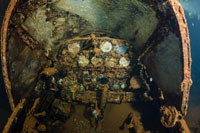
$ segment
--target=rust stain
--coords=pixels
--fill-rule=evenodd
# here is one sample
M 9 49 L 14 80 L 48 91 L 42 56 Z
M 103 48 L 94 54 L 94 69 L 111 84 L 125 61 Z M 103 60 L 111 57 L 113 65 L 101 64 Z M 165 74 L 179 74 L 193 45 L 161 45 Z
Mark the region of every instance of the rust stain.
M 59 72 L 58 71 L 56 68 L 46 68 L 40 73 L 46 75 L 46 76 L 50 76 L 55 74 Z
M 14 120 L 16 120 L 16 117 L 19 112 L 23 107 L 26 100 L 27 99 L 22 99 L 16 107 L 17 108 L 13 109 L 13 111 L 10 117 L 9 118 L 7 123 L 4 128 L 3 133 L 8 133 L 11 127 L 11 125 L 12 125 Z
M 6 46 L 7 32 L 9 21 L 12 14 L 14 8 L 18 0 L 11 0 L 11 2 L 10 2 L 7 10 L 5 15 L 2 27 L 1 34 L 2 41 L 1 48 L 1 52 L 2 68 L 4 80 L 5 85 L 7 94 L 8 96 L 10 105 L 12 110 L 14 110 L 15 106 L 13 98 L 12 93 L 11 83 L 8 77 L 7 65 L 6 54 Z
M 172 7 L 175 13 L 179 26 L 179 28 L 181 36 L 182 45 L 183 63 L 183 67 L 184 75 L 183 80 L 181 86 L 181 90 L 183 91 L 182 108 L 181 110 L 183 115 L 185 116 L 187 113 L 188 104 L 189 96 L 189 92 L 191 84 L 192 84 L 191 79 L 191 65 L 192 61 L 191 57 L 190 42 L 189 35 L 186 18 L 185 17 L 184 11 L 182 7 L 179 2 L 180 1 L 174 0 L 168 0 Z

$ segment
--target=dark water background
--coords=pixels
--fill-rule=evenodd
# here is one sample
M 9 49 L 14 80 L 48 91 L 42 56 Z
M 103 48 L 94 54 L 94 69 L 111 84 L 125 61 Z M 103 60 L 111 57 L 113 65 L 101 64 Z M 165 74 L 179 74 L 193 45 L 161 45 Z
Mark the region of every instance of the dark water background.
M 181 2 L 185 11 L 186 16 L 188 24 L 190 35 L 191 47 L 192 61 L 193 59 L 192 68 L 192 76 L 193 84 L 191 88 L 190 95 L 189 107 L 187 116 L 186 117 L 187 122 L 192 132 L 196 133 L 200 133 L 200 0 L 181 0 Z M 0 70 L 0 131 L 2 131 L 3 127 L 7 121 L 7 118 L 10 116 L 11 112 L 8 101 L 5 91 L 2 76 L 1 77 L 2 73 Z M 9 2 L 9 0 L 0 0 L 0 25 L 1 27 L 4 15 L 4 14 Z

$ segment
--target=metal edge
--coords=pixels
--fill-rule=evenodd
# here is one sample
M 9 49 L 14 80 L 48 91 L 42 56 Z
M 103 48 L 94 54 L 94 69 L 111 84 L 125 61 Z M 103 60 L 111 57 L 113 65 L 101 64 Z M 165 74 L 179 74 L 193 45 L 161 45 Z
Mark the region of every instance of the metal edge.
M 4 81 L 6 92 L 8 96 L 9 102 L 12 110 L 14 110 L 15 106 L 14 101 L 12 94 L 11 82 L 10 81 L 8 75 L 7 67 L 6 52 L 6 48 L 7 32 L 8 26 L 10 18 L 12 14 L 14 8 L 18 0 L 11 0 L 6 11 L 3 21 L 1 32 L 1 39 L 2 37 L 1 46 L 1 56 L 2 66 L 2 70 Z
M 179 1 L 177 0 L 167 0 L 174 12 L 179 26 L 180 35 L 181 39 L 182 49 L 183 73 L 183 79 L 180 86 L 181 91 L 183 92 L 181 109 L 181 113 L 184 117 L 187 113 L 188 103 L 189 98 L 189 94 L 190 86 L 192 85 L 191 74 L 191 63 L 192 63 L 190 46 L 189 31 L 188 32 L 187 22 L 185 16 L 184 11 Z M 145 55 L 151 48 L 151 46 L 148 46 L 138 57 L 138 62 L 142 62 L 141 61 Z
M 7 123 L 4 127 L 3 133 L 9 133 L 11 129 L 13 122 L 16 122 L 14 121 L 18 118 L 16 118 L 19 113 L 20 110 L 22 110 L 25 103 L 26 99 L 22 99 L 13 111 L 11 115 L 8 119 Z
M 171 5 L 174 12 L 176 16 L 178 23 L 181 37 L 182 47 L 183 65 L 183 72 L 184 70 L 183 80 L 181 84 L 181 90 L 183 93 L 182 104 L 181 108 L 181 112 L 184 116 L 187 114 L 188 104 L 189 96 L 190 86 L 192 85 L 191 74 L 191 62 L 192 64 L 191 53 L 190 46 L 189 31 L 187 26 L 187 22 L 185 16 L 184 11 L 179 1 L 177 0 L 168 0 L 169 4 Z

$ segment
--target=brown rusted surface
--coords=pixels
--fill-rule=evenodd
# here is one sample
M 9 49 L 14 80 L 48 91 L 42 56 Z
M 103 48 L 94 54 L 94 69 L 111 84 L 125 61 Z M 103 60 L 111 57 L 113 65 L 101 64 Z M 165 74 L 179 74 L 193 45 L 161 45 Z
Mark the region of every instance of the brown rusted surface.
M 190 44 L 189 33 L 187 25 L 187 22 L 185 16 L 184 11 L 178 0 L 169 0 L 170 5 L 171 4 L 176 16 L 179 26 L 179 28 L 181 36 L 182 47 L 183 61 L 183 65 L 184 75 L 183 80 L 181 86 L 181 91 L 183 92 L 182 105 L 181 112 L 182 110 L 183 115 L 186 115 L 188 106 L 189 94 L 190 87 L 192 83 L 191 78 L 191 65 L 192 61 L 191 57 Z
M 178 113 L 175 107 L 173 106 L 163 106 L 160 108 L 161 116 L 161 122 L 163 125 L 164 126 L 168 128 L 170 128 L 174 127 L 178 119 Z
M 26 100 L 24 99 L 23 98 L 13 111 L 11 115 L 8 119 L 8 121 L 4 128 L 3 133 L 9 133 L 10 132 L 10 128 L 11 128 L 14 122 L 17 118 L 17 116 L 20 111 L 23 107 Z
M 179 123 L 181 126 L 181 132 L 190 133 L 191 133 L 189 128 L 185 120 L 183 119 L 180 120 L 176 123 Z
M 58 71 L 56 68 L 46 68 L 40 73 L 46 75 L 46 76 L 50 76 L 55 74 L 59 72 Z
M 137 112 L 131 112 L 128 116 L 127 118 L 124 122 L 122 126 L 123 129 L 134 129 L 136 133 L 148 133 L 148 131 L 145 131 L 143 125 L 141 121 L 141 117 L 139 113 Z
M 22 132 L 30 132 L 37 133 L 37 131 L 33 128 L 35 128 L 37 123 L 37 119 L 34 117 L 34 113 L 36 108 L 39 103 L 40 99 L 38 97 L 34 102 L 33 106 L 31 108 L 26 115 L 25 121 L 24 122 Z
M 130 84 L 129 88 L 136 89 L 141 88 L 141 84 L 139 79 L 137 78 L 139 77 L 135 77 L 133 76 L 130 80 Z
M 15 106 L 14 101 L 12 94 L 12 90 L 10 81 L 8 77 L 7 65 L 6 54 L 6 45 L 7 33 L 9 21 L 12 14 L 14 8 L 17 2 L 17 0 L 11 0 L 11 1 L 6 12 L 6 15 L 5 15 L 2 27 L 1 34 L 2 41 L 1 42 L 1 54 L 2 68 L 4 80 L 5 85 L 7 94 L 8 96 L 10 105 L 12 110 L 14 110 Z

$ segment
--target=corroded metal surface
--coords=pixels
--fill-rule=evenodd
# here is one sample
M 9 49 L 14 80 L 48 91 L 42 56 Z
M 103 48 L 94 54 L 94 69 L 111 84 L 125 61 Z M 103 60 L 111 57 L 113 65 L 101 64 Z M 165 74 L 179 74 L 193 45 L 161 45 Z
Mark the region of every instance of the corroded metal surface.
M 4 77 L 7 90 L 10 101 L 11 107 L 14 108 L 14 104 L 16 104 L 22 95 L 25 95 L 19 91 L 13 92 L 16 90 L 14 89 L 11 90 L 11 85 L 10 80 L 8 76 L 9 75 L 7 72 L 7 64 L 6 64 L 8 61 L 6 56 L 8 55 L 6 52 L 7 45 L 6 44 L 7 34 L 7 30 L 10 17 L 9 13 L 10 14 L 11 14 L 15 5 L 17 1 L 11 1 L 11 8 L 8 9 L 7 14 L 4 21 L 3 31 L 2 38 L 2 57 Z M 131 33 L 132 35 L 136 34 L 138 36 L 136 39 L 137 45 L 134 45 L 139 49 L 141 48 L 143 44 L 141 46 L 139 45 L 143 42 L 139 42 L 142 41 L 146 40 L 153 30 L 153 28 L 155 28 L 157 21 L 154 16 L 155 14 L 152 10 L 152 9 L 145 7 L 143 7 L 146 10 L 142 11 L 144 10 L 140 10 L 136 12 L 136 17 L 139 18 L 141 13 L 143 14 L 144 15 L 144 19 L 146 19 L 146 14 L 149 14 L 149 16 L 147 16 L 147 20 L 149 18 L 154 20 L 151 20 L 156 22 L 152 23 L 148 23 L 145 21 L 144 20 L 146 26 L 147 26 L 145 30 L 144 30 L 144 26 L 141 27 L 139 22 L 136 23 L 134 27 L 130 25 L 131 27 L 128 29 L 132 28 L 135 28 L 134 30 L 130 30 L 129 36 L 125 36 L 129 34 L 122 34 L 122 37 L 126 38 L 131 39 Z M 34 39 L 32 40 L 36 40 L 43 45 L 43 44 L 40 37 L 37 34 L 30 30 L 26 30 L 31 28 L 33 28 L 31 29 L 38 28 L 30 25 L 28 25 L 30 20 L 30 24 L 31 23 L 31 19 L 32 18 L 28 19 L 26 23 L 18 27 L 17 33 L 22 39 L 30 49 L 34 49 L 34 46 L 32 46 L 31 42 L 27 37 L 27 36 L 21 33 L 25 31 Z M 36 6 L 31 8 L 27 10 L 27 12 L 32 11 L 34 11 L 37 6 L 41 5 L 47 1 L 43 1 L 41 2 L 35 2 L 36 4 Z M 147 36 L 143 36 L 144 33 L 138 31 L 136 28 L 136 27 L 142 29 L 148 34 Z M 136 2 L 134 6 L 136 6 L 137 5 L 142 7 L 143 6 L 141 3 Z M 123 33 L 127 28 L 124 24 L 124 28 L 122 29 Z M 13 93 L 15 94 L 14 99 L 19 99 L 14 101 L 16 102 L 16 103 L 14 103 L 13 98 Z M 151 27 L 149 32 L 146 31 L 147 27 Z M 26 51 L 28 54 L 30 50 L 27 47 Z M 22 89 L 23 85 L 21 85 L 21 89 L 25 92 L 25 88 Z M 140 18 L 142 19 L 139 19 L 140 23 L 142 21 L 143 17 Z M 48 49 L 46 49 L 46 54 L 48 54 Z M 147 10 L 150 12 L 144 13 L 141 12 L 146 12 L 147 11 L 144 11 Z M 113 27 L 111 30 L 115 30 L 117 28 L 113 29 Z M 49 27 L 47 26 L 43 26 L 43 28 L 45 27 Z M 128 18 L 127 21 L 129 21 L 131 22 Z M 23 20 L 23 16 L 18 16 L 21 17 L 22 17 Z M 108 33 L 110 30 L 107 30 Z M 38 17 L 38 21 L 40 20 Z M 122 20 L 118 20 L 116 21 L 120 21 Z M 99 29 L 102 27 L 98 27 Z M 121 33 L 121 32 L 117 32 L 120 33 L 119 36 Z M 34 54 L 38 53 L 36 52 L 37 53 L 32 53 Z M 47 37 L 46 40 L 48 40 Z M 126 4 L 128 3 L 123 3 Z M 38 30 L 40 29 L 39 27 Z
M 190 47 L 189 33 L 187 25 L 187 22 L 185 16 L 184 11 L 182 7 L 179 2 L 180 1 L 173 0 L 169 0 L 169 1 L 172 6 L 178 21 L 179 25 L 179 26 L 181 37 L 182 46 L 183 60 L 184 63 L 183 64 L 184 75 L 183 80 L 181 86 L 181 90 L 183 93 L 182 106 L 181 110 L 184 115 L 186 115 L 188 106 L 189 95 L 190 87 L 192 83 L 191 78 L 191 63 L 192 63 Z
M 11 85 L 10 81 L 8 77 L 7 65 L 6 56 L 6 45 L 7 33 L 9 21 L 12 14 L 13 10 L 15 7 L 17 0 L 12 0 L 9 5 L 5 15 L 2 27 L 1 34 L 2 41 L 1 42 L 1 56 L 2 64 L 2 68 L 4 79 L 4 81 L 6 89 L 6 90 L 9 100 L 12 111 L 15 107 L 14 102 L 12 94 Z
M 11 115 L 8 119 L 8 121 L 4 128 L 3 133 L 6 133 L 10 132 L 12 126 L 14 122 L 18 116 L 20 112 L 23 108 L 26 101 L 25 99 L 22 99 L 18 105 L 16 106 Z
M 183 10 L 178 1 L 172 0 L 159 2 L 155 1 L 120 1 L 113 3 L 108 0 L 103 1 L 99 0 L 92 3 L 88 1 L 79 1 L 86 6 L 76 7 L 77 2 L 58 0 L 60 1 L 50 1 L 40 0 L 27 2 L 12 0 L 6 13 L 2 29 L 2 39 L 1 54 L 4 80 L 11 107 L 15 111 L 15 106 L 21 99 L 25 97 L 30 100 L 40 97 L 41 99 L 40 104 L 38 104 L 33 116 L 28 116 L 24 122 L 20 121 L 19 123 L 24 123 L 24 131 L 27 125 L 30 130 L 39 131 L 50 131 L 61 125 L 69 130 L 86 131 L 91 128 L 95 131 L 117 131 L 120 123 L 124 118 L 118 118 L 118 123 L 114 124 L 115 130 L 108 122 L 119 115 L 115 110 L 121 111 L 120 115 L 125 115 L 129 110 L 128 121 L 124 120 L 124 130 L 133 130 L 136 123 L 139 122 L 136 132 L 144 131 L 143 124 L 140 120 L 143 113 L 149 114 L 148 111 L 142 110 L 138 112 L 129 106 L 141 101 L 144 105 L 149 102 L 152 107 L 155 102 L 157 106 L 150 111 L 158 111 L 163 104 L 171 105 L 175 111 L 176 110 L 172 119 L 166 119 L 170 114 L 170 110 L 162 114 L 161 121 L 165 127 L 172 127 L 176 132 L 179 127 L 175 123 L 180 122 L 177 117 L 184 117 L 187 112 L 187 107 L 189 94 L 189 90 L 191 83 L 191 62 L 188 30 Z M 40 111 L 48 112 L 46 114 L 53 117 L 43 122 L 37 119 L 37 114 L 44 114 Z M 73 130 L 71 124 L 80 125 L 80 122 L 74 122 L 78 115 L 86 124 Z M 87 117 L 81 117 L 84 110 L 91 115 Z M 51 121 L 54 119 L 59 120 L 58 124 Z M 30 107 L 26 105 L 24 113 L 30 114 L 25 111 Z M 90 9 L 91 4 L 98 10 Z M 44 123 L 37 127 L 35 123 Z M 116 10 L 110 14 L 111 8 Z M 121 105 L 128 109 L 120 109 Z M 23 5 L 18 9 L 17 4 Z M 73 115 L 73 109 L 77 110 Z M 137 117 L 132 116 L 134 112 Z M 109 112 L 116 112 L 109 115 Z M 100 120 L 104 118 L 104 123 Z M 115 11 L 120 8 L 119 12 Z M 112 106 L 116 108 L 114 111 Z M 30 122 L 34 119 L 34 123 Z M 162 128 L 158 130 L 166 130 Z

